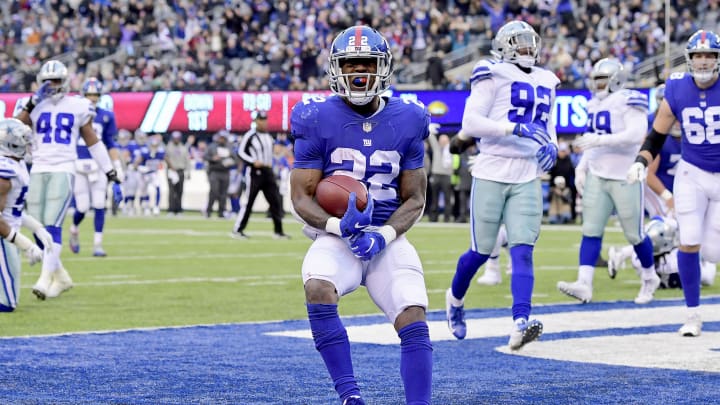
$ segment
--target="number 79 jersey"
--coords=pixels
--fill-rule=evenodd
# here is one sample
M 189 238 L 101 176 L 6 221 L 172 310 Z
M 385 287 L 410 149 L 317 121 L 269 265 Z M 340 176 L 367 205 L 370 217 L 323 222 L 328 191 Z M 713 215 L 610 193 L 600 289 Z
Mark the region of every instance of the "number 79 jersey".
M 51 100 L 44 100 L 37 105 L 30 114 L 34 136 L 35 149 L 32 154 L 33 160 L 32 172 L 69 172 L 74 173 L 75 169 L 74 163 L 77 158 L 77 141 L 80 134 L 80 128 L 94 119 L 96 113 L 94 105 L 86 98 L 71 96 L 65 96 L 56 103 Z
M 707 89 L 699 89 L 690 74 L 678 72 L 671 74 L 666 82 L 665 99 L 668 103 L 675 117 L 680 123 L 682 134 L 681 156 L 683 160 L 703 170 L 714 173 L 720 172 L 720 79 Z
M 399 192 L 399 178 L 402 171 L 423 168 L 425 152 L 424 141 L 428 137 L 429 115 L 423 104 L 392 97 L 385 99 L 386 103 L 383 109 L 370 117 L 364 117 L 356 112 L 339 97 L 316 97 L 297 103 L 292 110 L 291 125 L 295 156 L 294 168 L 322 170 L 324 177 L 334 174 L 347 175 L 363 182 L 374 200 L 373 225 L 382 226 L 401 203 Z

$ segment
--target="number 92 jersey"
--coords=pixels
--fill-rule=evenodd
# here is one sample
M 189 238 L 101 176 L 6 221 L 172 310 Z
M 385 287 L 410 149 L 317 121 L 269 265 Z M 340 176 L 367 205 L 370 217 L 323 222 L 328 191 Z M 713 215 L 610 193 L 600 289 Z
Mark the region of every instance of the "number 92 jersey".
M 399 178 L 401 171 L 423 168 L 425 152 L 424 141 L 428 137 L 429 113 L 423 104 L 392 97 L 385 99 L 385 107 L 368 118 L 358 114 L 338 96 L 312 98 L 294 105 L 291 116 L 291 131 L 294 142 L 295 161 L 294 168 L 322 170 L 324 178 L 333 174 L 346 175 L 362 181 L 367 187 L 375 203 L 372 224 L 382 226 L 401 203 L 399 192 Z
M 96 113 L 94 105 L 86 98 L 66 95 L 56 103 L 51 100 L 44 100 L 35 107 L 30 115 L 35 138 L 35 149 L 33 153 L 33 172 L 69 172 L 74 173 L 75 169 L 74 163 L 77 158 L 77 142 L 80 132 L 80 128 L 94 119 Z
M 666 82 L 665 99 L 668 103 L 674 116 L 681 122 L 682 138 L 681 155 L 683 160 L 703 170 L 714 173 L 720 172 L 720 80 L 708 89 L 701 89 L 696 86 L 691 75 L 679 72 L 671 74 Z

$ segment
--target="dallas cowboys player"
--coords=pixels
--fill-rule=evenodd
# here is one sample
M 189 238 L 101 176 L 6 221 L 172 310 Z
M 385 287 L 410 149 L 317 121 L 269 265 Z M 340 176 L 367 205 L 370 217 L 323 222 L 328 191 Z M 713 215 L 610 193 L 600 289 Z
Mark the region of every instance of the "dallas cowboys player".
M 60 253 L 62 249 L 62 223 L 71 200 L 77 155 L 76 146 L 78 137 L 82 137 L 88 147 L 90 153 L 110 181 L 120 182 L 104 144 L 99 141 L 92 125 L 92 121 L 95 115 L 95 108 L 90 101 L 85 98 L 67 96 L 68 71 L 64 64 L 56 60 L 51 60 L 43 64 L 37 76 L 39 88 L 16 117 L 34 129 L 36 149 L 33 153 L 33 163 L 27 200 L 28 212 L 42 222 L 53 237 L 54 244 L 53 249 L 46 251 L 41 274 L 33 288 L 33 293 L 40 299 L 55 297 L 73 286 L 72 280 L 60 261 Z
M 52 238 L 42 225 L 34 219 L 23 213 L 29 181 L 29 175 L 24 158 L 29 151 L 32 140 L 32 131 L 28 126 L 16 119 L 0 119 L 0 238 L 0 305 L 0 312 L 13 312 L 17 306 L 19 299 L 21 264 L 18 254 L 18 250 L 22 251 L 28 259 L 31 266 L 43 259 L 43 250 L 18 231 L 21 224 L 33 230 L 37 236 L 48 248 L 52 248 Z
M 652 242 L 642 231 L 642 222 L 644 217 L 642 184 L 626 184 L 625 174 L 639 148 L 647 128 L 648 101 L 645 95 L 636 91 L 624 89 L 626 78 L 622 64 L 615 59 L 602 59 L 595 63 L 590 74 L 589 86 L 594 96 L 587 104 L 588 120 L 585 134 L 573 143 L 584 151 L 575 176 L 584 179 L 582 239 L 579 256 L 578 281 L 572 282 L 558 281 L 557 288 L 562 292 L 585 303 L 592 299 L 592 285 L 596 261 L 600 255 L 604 230 L 613 209 L 617 210 L 620 223 L 627 241 L 632 244 L 643 266 L 641 288 L 634 302 L 639 305 L 651 302 L 660 283 L 654 267 Z
M 462 130 L 458 136 L 480 138 L 479 153 L 474 161 L 472 171 L 473 180 L 471 194 L 471 247 L 459 258 L 451 287 L 446 291 L 446 312 L 449 329 L 457 339 L 463 339 L 466 335 L 463 299 L 478 268 L 488 260 L 495 245 L 501 222 L 506 225 L 512 267 L 511 288 L 513 297 L 512 314 L 514 322 L 508 343 L 513 351 L 541 337 L 543 324 L 535 319 L 529 320 L 534 282 L 532 250 L 539 235 L 543 209 L 540 175 L 554 166 L 557 155 L 557 143 L 554 125 L 550 122 L 558 79 L 552 72 L 535 66 L 541 46 L 540 37 L 528 23 L 513 20 L 500 28 L 493 41 L 493 52 L 497 61 L 482 60 L 476 64 L 470 79 L 471 93 L 466 103 L 463 118 Z
M 368 26 L 353 26 L 341 32 L 332 43 L 328 71 L 332 96 L 327 98 L 315 96 L 294 106 L 291 117 L 292 135 L 295 141 L 295 164 L 291 176 L 291 192 L 294 211 L 305 224 L 304 233 L 314 239 L 301 266 L 309 319 L 315 345 L 322 357 L 343 404 L 364 404 L 353 370 L 347 333 L 338 314 L 338 299 L 364 285 L 372 299 L 395 327 L 401 342 L 400 369 L 407 404 L 430 404 L 432 382 L 432 349 L 425 313 L 428 303 L 422 266 L 417 252 L 404 235 L 422 215 L 426 190 L 426 176 L 424 170 L 424 139 L 428 136 L 429 114 L 423 105 L 397 98 L 379 96 L 389 87 L 392 73 L 392 56 L 389 45 L 380 33 Z M 364 212 L 355 208 L 355 193 L 351 195 L 347 211 L 343 218 L 330 217 L 314 200 L 315 189 L 320 180 L 332 174 L 348 175 L 363 182 L 368 187 L 370 199 Z
M 680 245 L 677 257 L 679 272 L 688 313 L 686 321 L 678 331 L 683 336 L 700 336 L 702 327 L 702 320 L 699 312 L 700 298 L 700 253 L 708 261 L 717 263 L 720 259 L 720 202 L 720 136 L 717 131 L 720 126 L 720 88 L 717 83 L 720 66 L 720 38 L 713 31 L 699 30 L 689 38 L 685 51 L 688 73 L 672 73 L 666 82 L 665 97 L 659 108 L 651 130 L 636 159 L 628 171 L 626 180 L 630 183 L 639 182 L 645 179 L 647 165 L 660 151 L 675 121 L 679 120 L 682 133 L 681 159 L 678 164 L 674 184 L 674 201 L 680 236 Z
M 661 288 L 679 288 L 681 284 L 678 273 L 677 249 L 679 242 L 678 238 L 677 223 L 673 218 L 656 216 L 651 219 L 645 226 L 645 232 L 652 241 L 656 272 L 661 280 Z M 632 244 L 615 249 L 611 249 L 608 255 L 608 266 L 614 268 L 610 275 L 614 278 L 618 270 L 625 266 L 626 259 L 631 259 L 632 266 L 640 274 L 643 266 L 635 253 Z M 701 285 L 708 286 L 713 284 L 717 270 L 716 265 L 701 258 Z
M 69 247 L 73 253 L 79 253 L 80 248 L 78 227 L 90 207 L 94 208 L 94 242 L 93 257 L 105 257 L 106 253 L 102 247 L 103 233 L 105 218 L 108 180 L 91 155 L 88 148 L 83 139 L 78 139 L 77 148 L 76 174 L 74 188 L 75 210 L 70 231 Z M 114 141 L 117 131 L 114 112 L 97 107 L 97 103 L 102 93 L 102 84 L 97 78 L 91 77 L 84 82 L 80 94 L 96 106 L 96 114 L 93 124 L 96 133 L 105 145 L 113 162 L 113 165 L 118 173 L 122 172 L 119 154 Z M 122 192 L 118 183 L 113 183 L 113 199 L 117 203 L 122 202 Z M 119 173 L 118 177 L 123 177 Z

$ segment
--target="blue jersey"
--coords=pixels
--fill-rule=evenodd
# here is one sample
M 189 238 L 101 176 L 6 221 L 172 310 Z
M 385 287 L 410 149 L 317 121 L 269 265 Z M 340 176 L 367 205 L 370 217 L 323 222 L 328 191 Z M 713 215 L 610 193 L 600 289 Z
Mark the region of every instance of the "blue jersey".
M 147 172 L 154 172 L 159 170 L 165 157 L 165 152 L 163 147 L 153 148 L 146 144 L 141 146 L 135 150 L 135 160 L 139 159 L 139 165 L 147 168 Z
M 116 148 L 115 142 L 114 140 L 117 135 L 117 130 L 115 116 L 113 112 L 99 108 L 96 108 L 96 115 L 92 124 L 97 136 L 105 145 L 108 150 Z M 78 159 L 93 159 L 82 137 L 80 137 L 76 146 Z
M 692 76 L 686 73 L 672 73 L 666 82 L 665 99 L 668 103 L 675 117 L 681 121 L 682 139 L 682 146 L 681 151 L 682 159 L 705 171 L 716 173 L 720 171 L 720 81 L 716 81 L 709 89 L 700 90 L 694 82 Z
M 372 225 L 382 226 L 401 204 L 399 193 L 399 178 L 401 171 L 424 168 L 424 141 L 428 136 L 429 114 L 422 104 L 395 98 L 387 98 L 384 109 L 371 117 L 364 117 L 356 112 L 338 96 L 317 97 L 295 104 L 291 116 L 291 124 L 295 156 L 294 168 L 322 170 L 324 177 L 336 174 L 343 174 L 362 181 L 367 187 L 375 203 Z
M 656 174 L 666 188 L 672 192 L 677 163 L 681 157 L 681 142 L 679 138 L 672 136 L 668 136 L 665 141 L 660 153 L 660 162 Z

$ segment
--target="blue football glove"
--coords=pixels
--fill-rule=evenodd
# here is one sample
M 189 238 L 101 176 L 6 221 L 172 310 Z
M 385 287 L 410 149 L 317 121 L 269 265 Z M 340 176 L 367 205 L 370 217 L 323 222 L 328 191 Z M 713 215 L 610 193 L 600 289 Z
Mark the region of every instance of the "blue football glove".
M 51 82 L 47 79 L 36 91 L 31 98 L 32 103 L 35 105 L 39 104 L 39 103 L 52 95 L 53 91 L 51 87 Z
M 113 200 L 116 204 L 120 204 L 123 200 L 123 195 L 121 186 L 117 183 L 112 183 L 112 188 Z
M 548 172 L 555 164 L 557 159 L 558 149 L 556 145 L 552 143 L 549 143 L 539 148 L 536 154 L 539 164 L 543 171 Z
M 348 208 L 340 221 L 340 229 L 342 238 L 347 238 L 359 234 L 363 229 L 371 224 L 374 204 L 372 198 L 368 193 L 368 201 L 366 207 L 363 211 L 358 211 L 356 204 L 356 193 L 351 192 L 348 201 Z
M 512 133 L 517 136 L 524 138 L 530 139 L 536 142 L 542 146 L 547 144 L 551 142 L 551 137 L 547 132 L 544 126 L 539 124 L 534 123 L 530 123 L 526 124 L 518 123 L 514 128 Z
M 377 232 L 362 232 L 350 240 L 350 249 L 356 257 L 364 261 L 368 261 L 370 260 L 384 249 L 386 245 L 386 241 L 383 235 Z

